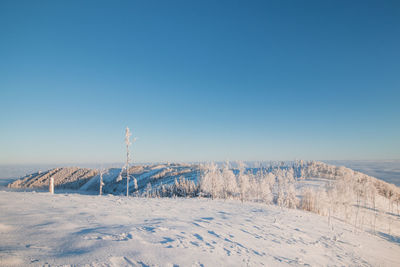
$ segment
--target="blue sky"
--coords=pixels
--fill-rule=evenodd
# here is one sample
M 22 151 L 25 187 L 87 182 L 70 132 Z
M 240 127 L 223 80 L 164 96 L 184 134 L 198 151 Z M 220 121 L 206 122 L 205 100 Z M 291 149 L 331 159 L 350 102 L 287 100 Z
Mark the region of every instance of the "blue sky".
M 245 160 L 340 159 L 400 159 L 400 2 L 396 1 L 0 1 L 0 164 L 25 163 L 66 163 L 121 162 L 124 156 L 124 127 L 129 126 L 138 140 L 132 148 L 135 162 L 166 161 Z

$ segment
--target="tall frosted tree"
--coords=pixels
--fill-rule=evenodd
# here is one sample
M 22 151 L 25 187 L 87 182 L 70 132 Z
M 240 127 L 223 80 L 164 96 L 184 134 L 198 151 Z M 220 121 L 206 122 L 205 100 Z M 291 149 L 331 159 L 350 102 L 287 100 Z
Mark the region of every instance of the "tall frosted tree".
M 103 186 L 105 185 L 103 181 L 103 174 L 105 174 L 105 169 L 101 168 L 99 171 L 99 195 L 102 195 L 103 190 Z
M 129 162 L 130 158 L 129 147 L 131 144 L 130 138 L 132 134 L 131 133 L 128 127 L 126 127 L 125 135 L 126 153 L 126 168 L 127 184 L 126 193 L 128 197 L 129 195 Z

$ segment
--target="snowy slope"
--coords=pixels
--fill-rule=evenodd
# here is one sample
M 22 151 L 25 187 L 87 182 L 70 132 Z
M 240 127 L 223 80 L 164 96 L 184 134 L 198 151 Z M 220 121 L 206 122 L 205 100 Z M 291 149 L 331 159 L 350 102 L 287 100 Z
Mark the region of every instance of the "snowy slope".
M 31 174 L 27 175 L 21 179 L 17 180 L 10 184 L 10 187 L 15 188 L 41 188 L 39 189 L 47 188 L 49 184 L 50 177 L 54 178 L 55 185 L 57 188 L 70 189 L 79 189 L 93 177 L 98 173 L 97 170 L 87 169 L 88 168 L 69 167 L 64 168 L 56 168 L 43 172 L 38 172 Z
M 372 176 L 383 180 L 389 183 L 392 183 L 400 187 L 400 160 L 382 160 L 378 161 L 366 160 L 339 160 L 331 161 L 323 161 L 329 164 L 340 166 L 345 166 L 354 170 L 359 171 Z
M 54 177 L 56 190 L 79 190 L 89 192 L 98 192 L 99 188 L 99 180 L 98 169 L 94 169 L 73 167 L 62 167 L 29 174 L 17 180 L 11 182 L 7 187 L 14 188 L 30 188 L 38 190 L 47 190 L 50 179 L 50 177 Z M 210 165 L 169 163 L 171 164 L 142 165 L 137 165 L 129 168 L 130 178 L 130 192 L 135 192 L 133 178 L 137 179 L 139 192 L 143 192 L 149 183 L 153 189 L 160 188 L 161 185 L 170 185 L 181 178 L 198 183 L 200 178 L 210 169 Z M 300 165 L 293 162 L 278 162 L 259 167 L 247 168 L 246 171 L 255 174 L 261 170 L 265 173 L 274 172 L 278 169 L 287 170 L 291 169 L 295 179 L 300 180 L 318 178 L 320 183 L 314 183 L 315 186 L 324 186 L 328 180 L 335 179 L 345 173 L 352 176 L 359 174 L 348 168 L 325 164 L 320 162 L 307 162 Z M 109 168 L 103 178 L 105 185 L 103 188 L 104 192 L 118 195 L 126 193 L 126 171 L 119 168 Z M 230 169 L 236 176 L 240 170 L 231 166 Z
M 98 170 L 85 168 L 71 167 L 64 167 L 51 169 L 47 171 L 30 174 L 23 177 L 9 184 L 9 188 L 30 188 L 34 189 L 47 190 L 51 176 L 55 179 L 55 189 L 72 190 L 78 190 L 92 192 L 98 192 L 99 186 L 99 179 Z M 156 165 L 138 165 L 129 168 L 131 182 L 130 186 L 132 191 L 134 191 L 133 178 L 137 179 L 139 191 L 142 191 L 150 182 L 155 189 L 162 184 L 170 184 L 174 183 L 175 179 L 182 177 L 189 180 L 198 180 L 199 166 L 194 164 L 158 164 Z M 104 189 L 104 193 L 120 194 L 125 192 L 126 188 L 126 171 L 119 168 L 109 168 L 103 178 L 105 184 Z M 122 180 L 117 179 L 121 175 Z
M 41 266 L 47 264 L 54 266 L 66 265 L 107 266 L 400 266 L 400 251 L 399 240 L 380 238 L 336 220 L 332 223 L 334 228 L 328 227 L 327 218 L 312 213 L 256 203 L 243 203 L 233 200 L 186 199 L 180 198 L 175 199 L 165 198 L 160 199 L 130 198 L 109 195 L 104 197 L 73 194 L 55 194 L 28 192 L 8 192 L 0 191 L 0 266 Z
M 272 165 L 247 168 L 240 164 L 235 166 L 211 164 L 205 165 L 177 164 L 138 165 L 130 168 L 130 195 L 146 197 L 208 197 L 214 199 L 224 199 L 248 201 L 267 204 L 275 204 L 281 207 L 300 209 L 328 217 L 329 222 L 333 217 L 351 225 L 356 230 L 368 231 L 379 237 L 398 241 L 400 234 L 400 188 L 364 174 L 344 167 L 339 167 L 319 162 L 303 162 L 299 161 Z M 46 190 L 50 177 L 55 178 L 56 190 L 58 194 L 75 192 L 83 194 L 99 194 L 99 177 L 97 170 L 74 168 L 57 168 L 48 171 L 29 175 L 10 184 L 9 190 L 25 188 Z M 103 177 L 104 185 L 102 190 L 104 194 L 122 195 L 126 194 L 126 173 L 117 168 L 111 168 Z M 137 179 L 138 191 L 135 191 L 135 184 L 133 179 Z

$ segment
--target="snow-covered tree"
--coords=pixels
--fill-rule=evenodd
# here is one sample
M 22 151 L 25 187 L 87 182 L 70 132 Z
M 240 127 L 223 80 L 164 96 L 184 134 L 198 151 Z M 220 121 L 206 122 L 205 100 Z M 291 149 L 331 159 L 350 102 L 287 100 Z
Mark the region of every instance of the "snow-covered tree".
M 138 188 L 137 179 L 134 177 L 133 176 L 134 186 L 135 192 L 137 192 Z
M 249 175 L 245 173 L 245 167 L 244 163 L 240 162 L 239 163 L 239 173 L 237 178 L 238 182 L 237 182 L 239 187 L 240 199 L 242 202 L 247 199 L 249 189 L 250 189 Z
M 146 197 L 150 197 L 151 195 L 152 190 L 152 186 L 150 182 L 149 183 L 148 182 L 145 190 L 145 193 Z
M 130 154 L 129 148 L 132 143 L 133 141 L 133 144 L 136 140 L 136 138 L 133 138 L 132 142 L 131 142 L 130 138 L 132 134 L 131 133 L 128 127 L 126 127 L 125 134 L 126 155 L 126 162 L 124 166 L 121 170 L 121 172 L 119 176 L 118 177 L 117 181 L 121 179 L 122 179 L 122 174 L 123 170 L 126 170 L 126 180 L 127 178 L 126 187 L 126 195 L 129 196 L 129 181 L 130 177 L 129 172 Z
M 293 168 L 291 168 L 287 170 L 282 169 L 278 169 L 276 172 L 278 184 L 277 187 L 278 187 L 278 191 L 276 199 L 276 203 L 280 206 L 283 207 L 292 208 L 296 208 L 298 204 L 298 200 L 296 196 L 296 193 L 294 183 L 295 183 L 294 176 Z
M 211 198 L 216 198 L 221 196 L 222 191 L 223 187 L 222 186 L 221 175 L 220 171 L 218 167 L 215 163 L 209 163 L 205 168 L 205 172 L 203 176 L 201 178 L 200 185 L 202 192 L 211 196 Z
M 52 177 L 50 177 L 49 190 L 50 194 L 54 194 L 54 178 Z
M 105 174 L 105 169 L 100 169 L 99 172 L 99 195 L 101 196 L 103 192 L 103 188 L 104 184 L 103 179 L 103 174 Z
M 261 200 L 267 204 L 271 204 L 272 200 L 273 200 L 273 196 L 271 188 L 270 183 L 266 177 L 264 177 L 259 183 L 259 187 L 261 191 Z
M 223 190 L 223 198 L 228 199 L 226 198 L 235 197 L 238 191 L 238 188 L 235 175 L 231 169 L 229 169 L 229 162 L 226 162 L 222 169 L 221 174 L 222 178 Z
M 126 185 L 127 185 L 126 191 L 126 195 L 129 196 L 129 159 L 130 161 L 129 154 L 129 147 L 131 144 L 130 138 L 131 134 L 131 133 L 128 127 L 126 127 L 125 135 L 126 153 L 126 177 L 127 181 Z

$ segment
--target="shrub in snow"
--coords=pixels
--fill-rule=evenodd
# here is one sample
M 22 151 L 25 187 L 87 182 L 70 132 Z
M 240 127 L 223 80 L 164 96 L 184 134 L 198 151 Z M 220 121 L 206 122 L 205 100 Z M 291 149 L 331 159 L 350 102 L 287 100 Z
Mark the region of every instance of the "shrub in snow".
M 325 190 L 322 189 L 316 190 L 310 187 L 308 187 L 304 189 L 303 190 L 301 198 L 299 205 L 300 209 L 308 211 L 322 215 L 329 215 L 329 200 Z

